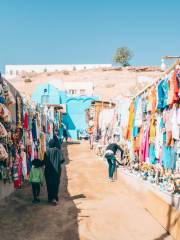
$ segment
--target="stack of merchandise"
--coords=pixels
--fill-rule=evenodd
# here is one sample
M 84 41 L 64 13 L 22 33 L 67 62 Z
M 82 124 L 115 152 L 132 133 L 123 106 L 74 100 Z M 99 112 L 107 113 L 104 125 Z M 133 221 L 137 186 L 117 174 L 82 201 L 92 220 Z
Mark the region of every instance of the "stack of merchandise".
M 0 180 L 4 182 L 4 184 L 13 183 L 15 189 L 21 188 L 22 182 L 27 179 L 32 165 L 32 160 L 37 159 L 44 160 L 44 154 L 46 150 L 46 146 L 49 139 L 52 138 L 54 130 L 60 128 L 61 120 L 61 114 L 60 110 L 53 107 L 45 107 L 39 108 L 31 103 L 28 103 L 25 98 L 22 97 L 17 90 L 12 87 L 6 80 L 0 77 Z
M 143 173 L 143 178 L 148 180 L 151 182 L 161 183 L 161 187 L 164 191 L 179 192 L 180 188 L 179 182 L 180 176 L 180 72 L 178 67 L 169 74 L 170 75 L 153 85 L 140 95 L 135 98 L 131 103 L 129 110 L 129 118 L 126 138 L 129 142 L 132 159 L 132 165 L 134 161 L 138 158 L 139 168 Z M 156 179 L 159 175 L 160 181 Z M 159 170 L 163 174 L 159 174 Z M 176 186 L 173 189 L 172 185 Z M 168 184 L 163 184 L 165 182 Z
M 10 86 L 0 77 L 0 176 L 1 180 L 5 183 L 14 181 L 14 187 L 18 189 L 21 185 L 21 176 L 23 173 L 26 178 L 26 172 L 23 168 L 26 161 L 24 157 L 24 149 L 23 145 L 21 141 L 22 137 L 22 130 L 20 126 L 22 119 L 22 110 L 21 112 L 22 104 L 22 100 L 19 94 L 16 91 L 16 98 L 10 90 Z

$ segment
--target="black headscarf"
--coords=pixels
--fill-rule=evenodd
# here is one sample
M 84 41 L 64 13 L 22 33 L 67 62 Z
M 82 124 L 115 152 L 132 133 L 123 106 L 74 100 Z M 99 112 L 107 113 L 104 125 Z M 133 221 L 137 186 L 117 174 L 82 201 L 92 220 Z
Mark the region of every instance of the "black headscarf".
M 49 148 L 56 148 L 61 149 L 61 142 L 59 138 L 55 135 L 54 134 L 53 139 L 52 138 L 49 142 Z
M 49 141 L 49 148 L 46 153 L 45 156 L 45 172 L 48 173 L 48 172 L 51 173 L 51 169 L 52 165 L 54 170 L 55 169 L 57 173 L 60 173 L 61 165 L 64 161 L 63 152 L 62 154 L 61 147 L 61 142 L 57 136 L 55 135 L 52 137 L 54 138 Z
M 35 159 L 32 161 L 32 165 L 38 168 L 38 167 L 42 167 L 44 165 L 44 161 L 42 161 L 39 159 Z

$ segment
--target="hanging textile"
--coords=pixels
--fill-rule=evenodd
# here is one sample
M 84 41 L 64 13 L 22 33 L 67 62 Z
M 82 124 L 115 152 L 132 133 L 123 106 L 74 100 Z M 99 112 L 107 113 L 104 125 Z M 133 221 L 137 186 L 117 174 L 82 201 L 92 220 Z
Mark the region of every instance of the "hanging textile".
M 139 151 L 139 157 L 142 161 L 146 161 L 146 159 L 150 159 L 150 162 L 154 162 L 156 161 L 149 158 L 152 157 L 160 160 L 162 153 L 162 146 L 172 147 L 173 141 L 180 139 L 180 111 L 177 105 L 172 106 L 178 101 L 178 97 L 180 82 L 179 80 L 180 78 L 179 70 L 174 70 L 172 74 L 159 82 L 156 86 L 152 86 L 147 92 L 142 95 L 135 98 L 131 103 L 129 110 L 129 117 L 127 129 L 127 133 L 126 138 L 133 141 L 134 151 Z M 157 109 L 163 112 L 163 118 L 161 117 L 161 113 L 156 111 Z M 162 127 L 162 120 L 164 125 Z
M 127 131 L 127 137 L 126 135 L 127 140 L 130 140 L 132 135 L 132 131 L 134 118 L 134 103 L 132 102 L 129 109 L 129 117 Z

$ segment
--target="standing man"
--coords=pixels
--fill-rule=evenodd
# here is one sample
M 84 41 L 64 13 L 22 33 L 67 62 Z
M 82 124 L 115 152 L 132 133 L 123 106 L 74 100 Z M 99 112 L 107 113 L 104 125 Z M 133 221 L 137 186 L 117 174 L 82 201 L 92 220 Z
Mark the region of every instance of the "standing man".
M 90 149 L 93 149 L 93 145 L 94 135 L 94 123 L 92 119 L 89 121 L 88 135 L 89 134 Z
M 67 129 L 65 128 L 63 128 L 63 139 L 67 140 L 66 141 L 67 143 L 68 137 Z
M 118 150 L 121 152 L 121 158 L 123 158 L 123 151 L 121 147 L 115 143 L 110 143 L 107 147 L 105 153 L 105 158 L 107 159 L 109 166 L 109 179 L 112 181 L 114 181 L 114 174 L 116 167 L 116 158 L 115 156 Z
M 67 126 L 66 125 L 62 123 L 63 131 L 62 129 L 63 140 L 62 140 L 63 142 L 65 138 L 66 142 L 68 141 L 68 133 Z
M 90 145 L 90 149 L 93 149 L 93 137 L 94 131 L 94 127 L 93 126 L 88 128 L 89 139 Z

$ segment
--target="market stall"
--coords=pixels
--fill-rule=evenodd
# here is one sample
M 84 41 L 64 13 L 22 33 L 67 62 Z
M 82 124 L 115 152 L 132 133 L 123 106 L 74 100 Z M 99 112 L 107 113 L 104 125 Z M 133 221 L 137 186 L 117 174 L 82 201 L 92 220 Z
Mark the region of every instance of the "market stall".
M 171 71 L 166 72 L 166 75 L 144 90 L 134 98 L 129 107 L 129 117 L 126 136 L 128 143 L 131 159 L 131 169 L 133 173 L 153 184 L 159 185 L 160 190 L 171 193 L 180 193 L 180 76 L 179 63 L 170 70 Z
M 18 91 L 9 84 L 6 80 L 1 77 L 0 80 L 0 198 L 1 198 L 12 192 L 13 188 L 17 189 L 21 188 L 23 182 L 27 180 L 31 167 L 32 160 L 37 159 L 43 160 L 47 144 L 50 138 L 52 138 L 55 129 L 59 130 L 61 122 L 61 111 L 62 107 L 58 106 L 46 106 L 48 105 L 40 106 L 36 105 L 25 97 L 20 95 Z
M 95 151 L 98 155 L 102 155 L 101 153 L 103 148 L 105 147 L 108 142 L 108 140 L 112 137 L 113 133 L 113 127 L 117 119 L 116 118 L 117 116 L 115 110 L 115 103 L 111 102 L 103 101 L 93 101 L 91 105 L 91 106 L 86 113 L 87 117 L 87 121 L 89 126 L 89 133 L 93 148 L 95 149 Z
M 0 76 L 0 165 L 1 193 L 0 191 L 2 197 L 7 192 L 12 192 L 7 190 L 12 188 L 12 183 L 14 183 L 14 187 L 20 187 L 21 183 L 20 175 L 24 174 L 24 178 L 26 174 L 26 171 L 23 172 L 21 165 L 25 163 L 23 153 L 23 146 L 21 145 L 22 133 L 20 129 L 20 125 L 22 124 L 22 99 L 18 92 Z

